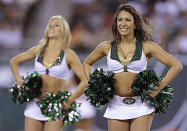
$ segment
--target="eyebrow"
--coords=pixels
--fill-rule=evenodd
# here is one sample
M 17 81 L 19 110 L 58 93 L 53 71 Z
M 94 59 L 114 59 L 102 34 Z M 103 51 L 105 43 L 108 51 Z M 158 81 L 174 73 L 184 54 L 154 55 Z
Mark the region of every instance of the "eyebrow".
M 122 17 L 118 16 L 117 18 L 126 18 L 124 19 L 128 18 L 126 19 L 131 19 L 131 17 Z

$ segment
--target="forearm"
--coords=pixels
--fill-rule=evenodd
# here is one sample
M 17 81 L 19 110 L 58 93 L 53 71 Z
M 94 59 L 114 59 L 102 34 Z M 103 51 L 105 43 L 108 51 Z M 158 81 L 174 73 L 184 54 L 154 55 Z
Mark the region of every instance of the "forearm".
M 86 76 L 87 80 L 89 80 L 89 75 L 92 71 L 91 66 L 85 62 L 84 61 L 83 68 L 84 72 Z
M 171 67 L 170 68 L 165 77 L 164 77 L 160 83 L 160 87 L 159 85 L 158 89 L 161 90 L 166 86 L 173 80 L 174 80 L 176 76 L 180 73 L 183 68 L 183 67 L 180 63 L 175 65 L 174 65 Z
M 73 101 L 78 98 L 83 94 L 84 90 L 87 85 L 87 83 L 88 83 L 86 79 L 84 80 L 82 80 L 79 84 L 76 90 L 70 97 L 71 101 Z
M 16 61 L 13 57 L 10 61 L 10 67 L 13 74 L 16 80 L 21 80 L 22 79 L 18 71 L 18 67 L 19 63 L 17 62 Z

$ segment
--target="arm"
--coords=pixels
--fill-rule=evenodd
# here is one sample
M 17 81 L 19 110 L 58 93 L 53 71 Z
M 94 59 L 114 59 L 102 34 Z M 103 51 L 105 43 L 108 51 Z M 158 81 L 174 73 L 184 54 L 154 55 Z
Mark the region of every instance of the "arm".
M 27 61 L 34 59 L 36 56 L 38 51 L 38 47 L 34 47 L 30 49 L 29 50 L 18 55 L 10 59 L 10 67 L 13 74 L 15 78 L 18 85 L 21 86 L 22 84 L 22 78 L 19 73 L 18 68 L 18 66 L 19 64 L 24 62 Z
M 183 68 L 182 64 L 176 59 L 171 55 L 163 50 L 160 46 L 152 42 L 148 42 L 144 43 L 144 48 L 148 53 L 150 55 L 158 60 L 162 63 L 169 67 L 170 67 L 166 75 L 160 83 L 160 86 L 154 91 L 149 95 L 152 97 L 156 96 L 166 85 L 167 85 L 176 77 Z
M 69 104 L 70 104 L 77 98 L 81 96 L 81 94 L 83 94 L 85 86 L 86 88 L 87 82 L 87 81 L 83 71 L 82 65 L 79 59 L 75 53 L 76 52 L 71 51 L 73 50 L 67 49 L 66 52 L 66 60 L 68 64 L 70 67 L 71 68 L 72 68 L 75 73 L 80 80 L 80 82 L 75 92 L 70 96 L 68 100 Z
M 95 50 L 85 59 L 83 66 L 84 72 L 86 76 L 87 80 L 89 80 L 89 75 L 91 72 L 91 66 L 97 61 L 108 54 L 109 50 L 111 46 L 110 42 L 106 41 L 107 42 L 104 42 L 97 46 Z

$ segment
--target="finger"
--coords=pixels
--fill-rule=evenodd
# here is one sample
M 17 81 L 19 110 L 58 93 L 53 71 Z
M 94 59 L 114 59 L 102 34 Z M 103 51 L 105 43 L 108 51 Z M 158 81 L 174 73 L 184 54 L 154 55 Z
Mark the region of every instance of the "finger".
M 65 102 L 63 102 L 63 107 L 64 109 L 68 109 L 68 104 Z
M 63 102 L 63 107 L 66 107 L 67 106 L 66 102 Z

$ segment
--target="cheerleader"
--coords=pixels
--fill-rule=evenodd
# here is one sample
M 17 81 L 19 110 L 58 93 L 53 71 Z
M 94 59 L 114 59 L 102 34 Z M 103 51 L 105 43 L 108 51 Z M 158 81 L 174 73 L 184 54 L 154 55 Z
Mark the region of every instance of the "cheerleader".
M 68 48 L 71 41 L 71 34 L 68 23 L 66 21 L 63 17 L 58 15 L 51 17 L 49 21 L 44 34 L 44 38 L 40 41 L 38 45 L 33 47 L 25 52 L 22 53 L 14 57 L 10 60 L 10 67 L 18 85 L 21 87 L 23 83 L 22 77 L 20 75 L 18 69 L 18 65 L 24 62 L 34 59 L 34 69 L 39 75 L 42 79 L 42 85 L 41 90 L 42 94 L 39 97 L 28 103 L 24 112 L 25 118 L 25 131 L 44 131 L 42 130 L 49 131 L 62 131 L 63 125 L 63 120 L 53 121 L 49 121 L 46 116 L 42 115 L 40 108 L 37 104 L 38 101 L 42 99 L 47 92 L 55 94 L 60 91 L 65 91 L 64 86 L 67 80 L 70 69 L 72 69 L 78 77 L 80 79 L 80 83 L 78 84 L 77 89 L 69 98 L 67 102 L 63 102 L 64 106 L 63 108 L 68 109 L 73 102 L 82 94 L 87 83 L 87 81 L 83 71 L 81 63 L 75 52 Z
M 107 60 L 108 70 L 113 71 L 115 76 L 115 82 L 114 86 L 115 90 L 115 95 L 108 105 L 108 106 L 104 115 L 108 120 L 108 131 L 149 131 L 153 120 L 154 108 L 150 106 L 145 102 L 142 103 L 140 97 L 134 95 L 131 87 L 138 73 L 147 69 L 147 62 L 153 57 L 170 68 L 168 72 L 164 78 L 160 82 L 158 87 L 149 94 L 150 97 L 154 97 L 176 77 L 183 67 L 180 62 L 171 55 L 166 52 L 157 44 L 151 41 L 151 34 L 146 30 L 149 26 L 148 22 L 142 17 L 138 13 L 132 6 L 123 4 L 118 7 L 114 17 L 114 21 L 112 26 L 112 30 L 114 38 L 112 41 L 106 41 L 97 46 L 95 50 L 87 57 L 83 65 L 84 71 L 89 81 L 89 75 L 91 72 L 91 66 L 100 59 L 105 56 L 107 56 Z

